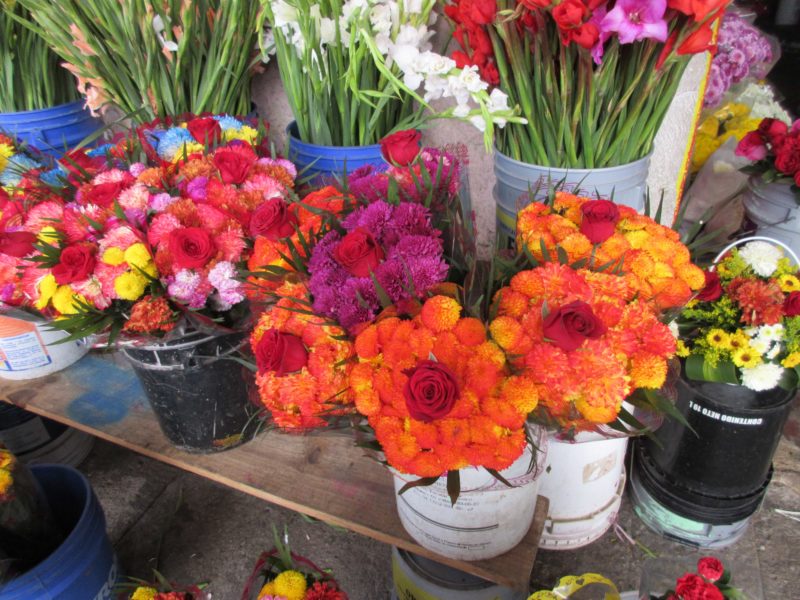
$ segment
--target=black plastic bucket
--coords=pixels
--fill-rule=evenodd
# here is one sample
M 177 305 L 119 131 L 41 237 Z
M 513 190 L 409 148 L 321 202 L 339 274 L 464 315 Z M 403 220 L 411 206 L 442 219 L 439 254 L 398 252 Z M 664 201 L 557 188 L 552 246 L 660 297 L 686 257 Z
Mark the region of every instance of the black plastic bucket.
M 240 333 L 212 336 L 195 332 L 174 341 L 159 345 L 125 348 L 124 353 L 130 361 L 142 385 L 163 432 L 172 444 L 184 451 L 196 453 L 210 453 L 232 448 L 252 438 L 257 426 L 253 417 L 258 409 L 249 401 L 249 390 L 253 377 L 250 371 L 229 357 L 247 343 L 247 334 Z
M 788 417 L 795 392 L 777 388 L 764 392 L 756 392 L 743 386 L 720 383 L 692 381 L 682 377 L 677 382 L 677 406 L 695 432 L 688 429 L 674 419 L 668 419 L 655 434 L 661 445 L 647 439 L 642 443 L 647 455 L 647 463 L 653 466 L 652 473 L 700 497 L 729 498 L 746 498 L 758 493 L 768 480 L 772 459 L 778 445 L 783 427 Z

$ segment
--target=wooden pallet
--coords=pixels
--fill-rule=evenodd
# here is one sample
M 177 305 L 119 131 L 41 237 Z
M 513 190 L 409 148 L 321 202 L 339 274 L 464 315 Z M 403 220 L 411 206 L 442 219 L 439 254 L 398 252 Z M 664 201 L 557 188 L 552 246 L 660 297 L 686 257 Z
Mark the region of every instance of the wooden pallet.
M 68 369 L 37 380 L 23 381 L 0 380 L 0 399 L 134 451 L 270 502 L 426 557 L 507 587 L 526 591 L 547 512 L 547 500 L 539 496 L 534 522 L 521 544 L 507 553 L 491 560 L 468 562 L 445 558 L 421 547 L 406 533 L 397 514 L 392 477 L 385 467 L 365 456 L 349 436 L 330 434 L 305 436 L 266 432 L 239 448 L 211 455 L 188 454 L 173 447 L 163 435 L 134 374 L 124 366 L 90 354 Z

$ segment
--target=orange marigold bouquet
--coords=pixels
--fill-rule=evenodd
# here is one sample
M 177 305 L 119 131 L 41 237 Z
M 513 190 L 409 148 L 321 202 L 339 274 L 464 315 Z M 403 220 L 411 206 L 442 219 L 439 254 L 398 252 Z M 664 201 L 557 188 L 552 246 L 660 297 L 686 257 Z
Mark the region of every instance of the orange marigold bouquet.
M 513 276 L 509 285 L 499 290 L 495 298 L 497 314 L 489 327 L 492 340 L 509 355 L 512 367 L 520 379 L 539 398 L 540 416 L 548 423 L 556 422 L 563 429 L 586 430 L 616 421 L 624 401 L 635 388 L 659 389 L 665 383 L 668 359 L 675 354 L 676 342 L 669 328 L 658 320 L 658 313 L 640 297 L 628 278 L 608 273 L 600 273 L 556 263 L 546 263 L 534 269 L 522 271 Z
M 350 374 L 350 383 L 357 411 L 367 417 L 389 465 L 403 473 L 436 478 L 447 472 L 473 466 L 496 470 L 507 469 L 523 452 L 527 442 L 525 428 L 526 416 L 537 406 L 537 388 L 525 378 L 512 375 L 506 358 L 500 347 L 487 337 L 485 325 L 479 319 L 463 316 L 461 303 L 449 296 L 435 295 L 426 300 L 413 318 L 386 317 L 368 326 L 355 339 L 355 349 L 358 360 Z
M 257 382 L 260 401 L 271 414 L 276 425 L 285 430 L 301 431 L 326 425 L 325 417 L 340 411 L 348 401 L 348 375 L 351 364 L 349 360 L 353 355 L 353 343 L 347 340 L 342 329 L 310 312 L 310 297 L 305 283 L 286 281 L 274 293 L 280 298 L 270 311 L 261 316 L 251 335 L 251 346 L 257 362 Z
M 519 212 L 517 224 L 517 248 L 528 253 L 538 262 L 553 260 L 560 256 L 574 265 L 596 269 L 603 267 L 619 273 L 626 279 L 630 288 L 639 298 L 661 310 L 677 308 L 686 304 L 697 291 L 703 288 L 705 280 L 702 270 L 692 264 L 689 250 L 681 241 L 677 232 L 630 208 L 607 200 L 596 200 L 558 191 L 552 203 L 534 202 Z

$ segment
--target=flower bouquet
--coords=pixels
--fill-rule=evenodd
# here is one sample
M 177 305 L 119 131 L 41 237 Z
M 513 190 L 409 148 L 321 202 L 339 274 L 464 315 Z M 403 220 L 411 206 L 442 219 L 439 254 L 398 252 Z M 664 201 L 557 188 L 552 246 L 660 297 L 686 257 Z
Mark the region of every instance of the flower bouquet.
M 205 585 L 177 586 L 171 583 L 167 580 L 158 572 L 153 572 L 157 581 L 149 582 L 142 580 L 134 580 L 134 583 L 125 587 L 131 587 L 132 591 L 125 593 L 124 600 L 211 600 L 212 596 L 210 593 L 204 591 Z
M 706 285 L 681 313 L 678 321 L 681 333 L 677 354 L 684 359 L 686 376 L 694 380 L 739 384 L 757 392 L 783 387 L 789 389 L 796 388 L 800 371 L 800 272 L 797 265 L 787 257 L 781 247 L 770 242 L 757 240 L 748 242 L 740 248 L 733 247 L 706 275 Z
M 689 571 L 680 576 L 666 593 L 654 593 L 653 587 L 656 582 L 647 582 L 647 572 L 643 578 L 646 589 L 639 590 L 649 600 L 701 600 L 743 599 L 748 597 L 731 584 L 732 579 L 731 574 L 724 566 L 720 560 L 712 556 L 706 556 L 698 560 L 695 572 Z
M 736 154 L 753 161 L 753 165 L 744 170 L 767 184 L 772 183 L 790 184 L 796 200 L 800 203 L 800 120 L 789 125 L 777 119 L 765 118 L 758 124 L 757 128 L 747 133 L 736 147 Z
M 519 120 L 508 106 L 507 97 L 499 90 L 489 93 L 476 67 L 458 68 L 453 60 L 434 52 L 431 41 L 437 16 L 433 0 L 412 3 L 387 0 L 316 2 L 305 0 L 280 0 L 272 3 L 262 0 L 274 37 L 280 72 L 295 119 L 299 137 L 303 142 L 327 146 L 368 146 L 395 131 L 418 127 L 429 117 L 424 113 L 433 99 L 455 98 L 457 105 L 436 114 L 438 118 L 453 117 L 471 121 L 485 131 L 489 142 L 494 125 Z

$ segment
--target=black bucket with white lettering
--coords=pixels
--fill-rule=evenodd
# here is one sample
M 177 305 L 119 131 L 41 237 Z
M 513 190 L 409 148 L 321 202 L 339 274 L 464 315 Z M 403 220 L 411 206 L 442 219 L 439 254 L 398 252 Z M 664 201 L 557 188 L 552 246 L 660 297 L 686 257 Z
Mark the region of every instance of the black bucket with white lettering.
M 779 388 L 759 393 L 740 385 L 688 380 L 682 376 L 677 383 L 677 407 L 685 417 L 694 432 L 673 419 L 668 419 L 655 434 L 660 444 L 648 439 L 642 442 L 650 463 L 654 468 L 651 474 L 688 491 L 700 498 L 717 498 L 721 499 L 750 498 L 763 489 L 769 477 L 772 459 L 778 445 L 796 390 L 789 391 Z

